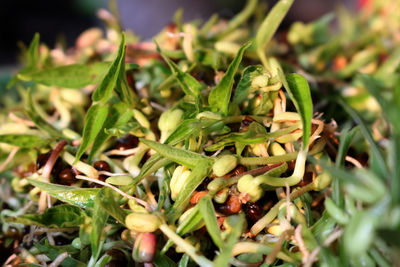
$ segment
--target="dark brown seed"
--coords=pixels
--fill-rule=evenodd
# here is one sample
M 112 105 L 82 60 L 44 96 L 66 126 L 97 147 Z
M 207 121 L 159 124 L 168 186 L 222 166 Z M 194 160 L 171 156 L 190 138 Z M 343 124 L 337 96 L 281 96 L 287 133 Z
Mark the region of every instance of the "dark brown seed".
M 95 169 L 99 171 L 105 171 L 110 172 L 111 170 L 110 166 L 109 165 L 106 161 L 96 161 L 93 166 L 94 166 Z
M 125 258 L 125 254 L 121 251 L 117 249 L 111 249 L 107 251 L 106 254 L 110 256 L 114 259 L 116 259 Z
M 49 158 L 51 154 L 51 151 L 48 152 L 44 154 L 39 154 L 37 158 L 36 165 L 36 169 L 38 170 L 44 166 Z
M 109 165 L 106 161 L 96 161 L 93 166 L 94 166 L 95 169 L 99 171 L 103 171 L 110 172 L 111 170 L 110 166 Z M 103 181 L 103 182 L 109 177 L 106 175 L 99 175 L 99 180 Z M 89 186 L 95 188 L 102 187 L 102 186 L 97 184 L 94 186 Z
M 126 256 L 125 255 L 121 250 L 115 249 L 111 249 L 107 251 L 106 254 L 112 257 L 112 260 L 105 265 L 106 266 L 111 267 L 115 267 L 126 266 L 127 264 Z
M 10 226 L 5 234 L 6 236 L 15 240 L 21 240 L 23 236 L 21 232 L 16 228 L 12 227 L 11 228 Z
M 137 137 L 132 135 L 128 135 L 124 137 L 117 140 L 117 145 L 116 143 L 115 149 L 121 150 L 125 150 L 137 147 L 139 141 Z
M 240 127 L 239 131 L 241 132 L 246 131 L 247 131 L 248 127 L 254 120 L 252 117 L 246 115 L 242 121 Z
M 241 208 L 241 203 L 238 196 L 234 195 L 231 195 L 225 203 L 220 205 L 216 205 L 216 210 L 221 213 L 225 215 L 232 215 L 237 213 L 240 212 Z
M 245 213 L 248 220 L 249 221 L 253 223 L 259 220 L 263 215 L 264 211 L 260 204 L 259 204 L 255 202 L 247 202 L 244 206 Z
M 66 185 L 70 185 L 76 182 L 75 175 L 73 171 L 69 168 L 65 168 L 59 173 L 58 178 L 58 182 L 61 184 Z

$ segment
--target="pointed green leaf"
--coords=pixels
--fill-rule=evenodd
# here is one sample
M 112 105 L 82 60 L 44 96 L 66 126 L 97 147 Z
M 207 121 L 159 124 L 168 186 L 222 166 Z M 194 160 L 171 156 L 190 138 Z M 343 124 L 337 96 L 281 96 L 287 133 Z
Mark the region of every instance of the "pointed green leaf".
M 235 91 L 235 94 L 233 99 L 233 103 L 240 105 L 249 95 L 251 91 L 251 82 L 253 77 L 257 76 L 262 74 L 262 70 L 263 70 L 262 66 L 249 66 L 244 69 L 244 70 L 241 78 Z
M 283 84 L 295 106 L 297 111 L 300 115 L 303 127 L 302 128 L 303 133 L 302 138 L 303 144 L 303 149 L 308 149 L 309 138 L 311 134 L 311 123 L 313 112 L 313 107 L 310 90 L 307 80 L 302 76 L 298 74 L 289 74 L 286 79 L 280 68 L 278 70 L 279 76 Z
M 100 148 L 111 136 L 106 130 L 115 127 L 123 126 L 132 118 L 133 114 L 133 110 L 128 108 L 130 107 L 126 104 L 121 102 L 112 106 L 110 110 L 110 116 L 107 117 L 102 127 L 105 130 L 99 132 L 95 138 L 92 148 L 89 155 L 88 161 L 90 162 L 96 153 Z
M 208 100 L 210 106 L 215 110 L 219 111 L 225 115 L 227 114 L 233 86 L 234 82 L 234 77 L 237 71 L 242 58 L 245 51 L 251 44 L 251 42 L 248 42 L 241 47 L 236 55 L 234 59 L 229 66 L 226 72 L 220 81 L 215 88 L 213 88 L 209 95 Z
M 377 164 L 382 172 L 380 175 L 384 177 L 385 179 L 389 179 L 390 177 L 388 174 L 386 163 L 384 158 L 378 146 L 375 142 L 366 124 L 363 119 L 359 116 L 355 110 L 354 110 L 347 104 L 342 100 L 340 99 L 338 102 L 344 109 L 356 122 L 359 125 L 361 132 L 366 139 L 370 146 L 370 149 L 373 156 Z
M 34 225 L 47 228 L 58 228 L 77 227 L 81 225 L 84 221 L 84 217 L 83 213 L 81 209 L 75 206 L 65 205 L 60 205 L 49 208 L 42 214 L 26 214 L 13 218 L 8 219 L 6 220 L 27 225 Z
M 238 216 L 238 222 L 233 228 L 230 234 L 228 235 L 227 240 L 224 246 L 223 248 L 222 246 L 221 252 L 216 258 L 214 262 L 214 266 L 224 267 L 228 267 L 230 262 L 232 251 L 236 243 L 242 232 L 244 221 L 243 217 L 236 215 L 233 216 Z
M 102 248 L 105 238 L 105 233 L 104 229 L 106 225 L 109 216 L 108 214 L 101 204 L 102 200 L 102 196 L 99 191 L 94 200 L 94 206 L 92 220 L 91 242 L 92 256 L 96 261 L 101 252 Z
M 37 83 L 42 84 L 48 86 L 55 86 L 67 88 L 81 88 L 90 84 L 94 84 L 100 82 L 110 65 L 110 62 L 98 62 L 91 65 L 77 64 L 66 65 L 38 71 L 24 74 L 18 74 L 19 78 L 25 80 L 31 80 Z
M 91 106 L 87 112 L 85 119 L 85 123 L 83 131 L 82 141 L 80 146 L 76 155 L 75 163 L 78 161 L 95 139 L 96 137 L 103 128 L 103 125 L 107 117 L 108 113 L 108 107 L 100 104 L 96 104 Z
M 279 0 L 273 7 L 258 29 L 255 39 L 255 44 L 258 51 L 263 50 L 272 38 L 277 29 L 290 8 L 294 0 Z
M 41 147 L 46 145 L 51 141 L 46 139 L 38 137 L 39 136 L 28 134 L 6 134 L 4 135 L 0 135 L 0 143 L 5 143 L 23 148 L 28 148 Z
M 116 195 L 111 189 L 107 187 L 103 187 L 100 191 L 97 196 L 99 199 L 99 204 L 107 213 L 118 221 L 118 223 L 125 225 L 125 218 L 127 214 L 120 206 L 118 202 L 121 198 L 121 196 L 120 195 Z
M 96 195 L 100 189 L 94 188 L 79 188 L 68 186 L 59 185 L 53 184 L 31 179 L 27 179 L 29 183 L 33 185 L 46 192 L 52 196 L 62 201 L 79 207 L 86 208 L 93 208 L 94 199 Z
M 94 92 L 92 96 L 92 101 L 98 101 L 107 102 L 110 97 L 118 79 L 121 68 L 125 59 L 125 35 L 122 33 L 122 37 L 118 52 L 116 57 L 112 63 L 109 69 L 104 78 L 98 87 Z
M 163 158 L 160 154 L 154 154 L 148 159 L 142 167 L 138 176 L 134 179 L 133 184 L 137 184 L 144 178 L 161 168 L 164 167 L 169 164 L 173 162 L 167 158 Z
M 356 127 L 349 131 L 349 130 L 350 129 L 346 128 L 341 132 L 340 140 L 339 149 L 337 154 L 335 163 L 336 167 L 342 167 L 344 163 L 345 159 L 345 157 L 352 141 L 355 135 L 359 129 L 359 127 Z M 343 197 L 341 190 L 340 181 L 337 177 L 334 177 L 332 183 L 332 197 L 335 202 L 339 207 L 343 207 L 344 202 Z
M 184 72 L 171 60 L 163 53 L 157 45 L 157 47 L 158 51 L 170 68 L 180 86 L 186 95 L 191 95 L 195 97 L 198 97 L 203 87 L 203 85 L 199 82 L 192 76 L 188 73 Z
M 210 196 L 203 196 L 205 197 L 201 198 L 198 204 L 199 206 L 200 212 L 203 217 L 207 229 L 209 234 L 216 245 L 220 248 L 221 248 L 225 245 L 224 244 L 221 237 L 221 231 L 218 225 L 217 220 L 215 213 L 214 207 L 211 200 Z
M 201 163 L 206 162 L 213 162 L 213 159 L 194 152 L 181 149 L 173 147 L 169 145 L 163 144 L 153 141 L 144 139 L 140 139 L 140 141 L 151 148 L 157 152 L 162 156 L 168 159 L 188 167 L 193 168 Z

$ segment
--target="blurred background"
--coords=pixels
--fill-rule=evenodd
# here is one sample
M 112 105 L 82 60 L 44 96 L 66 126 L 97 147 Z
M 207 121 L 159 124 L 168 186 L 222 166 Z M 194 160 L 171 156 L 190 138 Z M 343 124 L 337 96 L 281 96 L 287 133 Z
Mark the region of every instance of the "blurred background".
M 107 8 L 108 0 L 66 0 L 62 1 L 46 0 L 37 1 L 27 0 L 1 0 L 0 7 L 0 73 L 9 72 L 18 67 L 17 57 L 19 49 L 18 42 L 29 44 L 35 32 L 39 32 L 41 36 L 41 41 L 52 47 L 57 40 L 65 42 L 68 46 L 73 45 L 76 38 L 85 29 L 96 26 L 101 27 L 101 22 L 96 16 L 96 11 L 101 7 Z M 201 19 L 206 19 L 216 12 L 222 17 L 230 18 L 243 8 L 245 0 L 216 0 L 212 1 L 196 0 L 117 0 L 118 6 L 124 28 L 130 28 L 138 35 L 145 39 L 153 36 L 172 20 L 174 12 L 181 6 L 184 10 L 184 20 Z M 334 9 L 337 4 L 343 4 L 350 8 L 355 8 L 357 0 L 296 0 L 283 26 L 295 20 L 310 21 Z M 260 0 L 272 5 L 276 1 Z

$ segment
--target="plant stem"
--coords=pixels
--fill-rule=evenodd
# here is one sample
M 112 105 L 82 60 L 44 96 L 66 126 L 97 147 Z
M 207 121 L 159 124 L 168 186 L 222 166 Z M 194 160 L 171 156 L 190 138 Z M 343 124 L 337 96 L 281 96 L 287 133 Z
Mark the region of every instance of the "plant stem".
M 190 244 L 185 241 L 178 235 L 172 230 L 171 230 L 167 224 L 161 224 L 159 228 L 166 236 L 178 246 L 187 254 L 200 266 L 207 267 L 211 267 L 213 266 L 212 262 L 208 260 L 208 259 L 201 255 L 199 255 L 197 249 Z

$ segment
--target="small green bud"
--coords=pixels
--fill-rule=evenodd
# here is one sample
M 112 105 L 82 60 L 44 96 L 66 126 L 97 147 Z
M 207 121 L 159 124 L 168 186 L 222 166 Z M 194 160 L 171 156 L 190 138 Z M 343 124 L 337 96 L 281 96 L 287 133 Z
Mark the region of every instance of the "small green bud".
M 275 114 L 273 118 L 273 122 L 280 122 L 295 121 L 299 121 L 301 119 L 299 114 L 295 112 L 283 112 Z
M 228 173 L 232 170 L 237 166 L 237 159 L 235 156 L 231 155 L 224 155 L 220 157 L 214 162 L 212 169 L 213 168 L 214 175 L 215 174 L 220 177 L 221 176 L 223 176 Z
M 279 144 L 275 142 L 271 144 L 269 148 L 270 152 L 273 156 L 285 155 L 287 153 L 285 149 Z
M 81 249 L 82 248 L 82 244 L 80 238 L 78 237 L 74 239 L 73 240 L 71 244 L 72 246 L 73 247 L 77 249 Z
M 200 119 L 200 120 L 204 118 L 204 119 L 221 120 L 222 118 L 222 116 L 220 114 L 214 113 L 210 111 L 206 111 L 199 113 L 196 117 L 196 119 Z
M 157 230 L 161 224 L 160 220 L 157 216 L 153 214 L 137 213 L 131 213 L 126 217 L 125 222 L 127 228 L 133 230 L 137 232 L 153 232 Z
M 137 262 L 152 262 L 156 253 L 156 237 L 154 233 L 140 233 L 136 238 L 132 252 L 132 258 Z
M 215 178 L 214 180 L 210 182 L 207 186 L 207 189 L 211 192 L 216 192 L 222 189 L 227 183 L 227 179 L 223 178 Z
M 190 244 L 196 248 L 196 249 L 200 249 L 200 246 L 201 242 L 199 242 L 199 241 L 196 237 L 192 236 L 187 236 L 189 237 L 184 238 L 184 241 Z M 185 251 L 179 246 L 177 246 L 176 249 L 175 249 L 177 253 L 185 253 Z
M 313 190 L 318 191 L 320 191 L 324 189 L 330 185 L 332 180 L 332 177 L 330 173 L 326 171 L 323 171 L 322 173 L 317 176 L 313 182 Z
M 261 75 L 254 77 L 251 82 L 251 87 L 254 88 L 259 88 L 266 87 L 268 85 L 269 77 L 265 75 Z
M 225 203 L 229 195 L 229 188 L 224 188 L 222 189 L 215 194 L 213 199 L 214 199 L 215 202 L 221 204 Z
M 120 175 L 116 176 L 112 176 L 106 179 L 106 183 L 112 184 L 113 185 L 122 186 L 129 185 L 133 180 L 134 179 L 130 176 L 124 175 Z
M 137 203 L 135 199 L 129 199 L 128 201 L 128 205 L 131 210 L 135 212 L 148 214 L 148 211 L 142 206 Z
M 247 193 L 250 197 L 250 201 L 254 202 L 258 200 L 262 197 L 263 193 L 263 191 L 258 184 L 254 182 L 254 178 L 252 175 L 248 174 L 241 177 L 238 182 L 237 185 L 238 190 L 243 193 Z
M 188 218 L 192 216 L 193 212 L 195 212 L 195 208 L 193 207 L 188 209 L 179 217 L 178 222 L 180 224 L 181 224 Z M 203 219 L 201 219 L 198 223 L 192 226 L 191 229 L 194 231 L 199 229 L 203 227 L 205 224 Z
M 158 122 L 158 126 L 161 131 L 174 131 L 181 121 L 182 115 L 183 115 L 183 111 L 179 109 L 175 109 L 173 110 L 168 110 L 162 113 L 160 117 Z
M 290 134 L 284 135 L 276 138 L 276 141 L 283 144 L 288 143 L 294 142 L 295 141 L 299 139 L 302 135 L 302 131 L 298 130 L 300 131 L 296 131 Z
M 19 193 L 23 193 L 25 190 L 24 191 L 24 186 L 21 185 L 20 181 L 21 179 L 17 177 L 15 177 L 12 179 L 11 186 L 15 192 Z
M 151 128 L 150 127 L 150 123 L 146 117 L 146 116 L 143 115 L 143 113 L 136 109 L 133 110 L 133 115 L 136 120 L 138 121 L 141 126 L 147 129 Z
M 171 196 L 171 197 L 174 201 L 178 195 L 181 191 L 187 182 L 187 180 L 191 173 L 185 166 L 178 166 L 175 170 L 173 174 L 170 182 Z
M 162 113 L 159 119 L 158 124 L 158 128 L 160 129 L 161 133 L 160 142 L 163 143 L 174 130 L 178 127 L 182 120 L 183 112 L 183 111 L 179 109 L 176 109 L 172 110 L 168 110 Z

